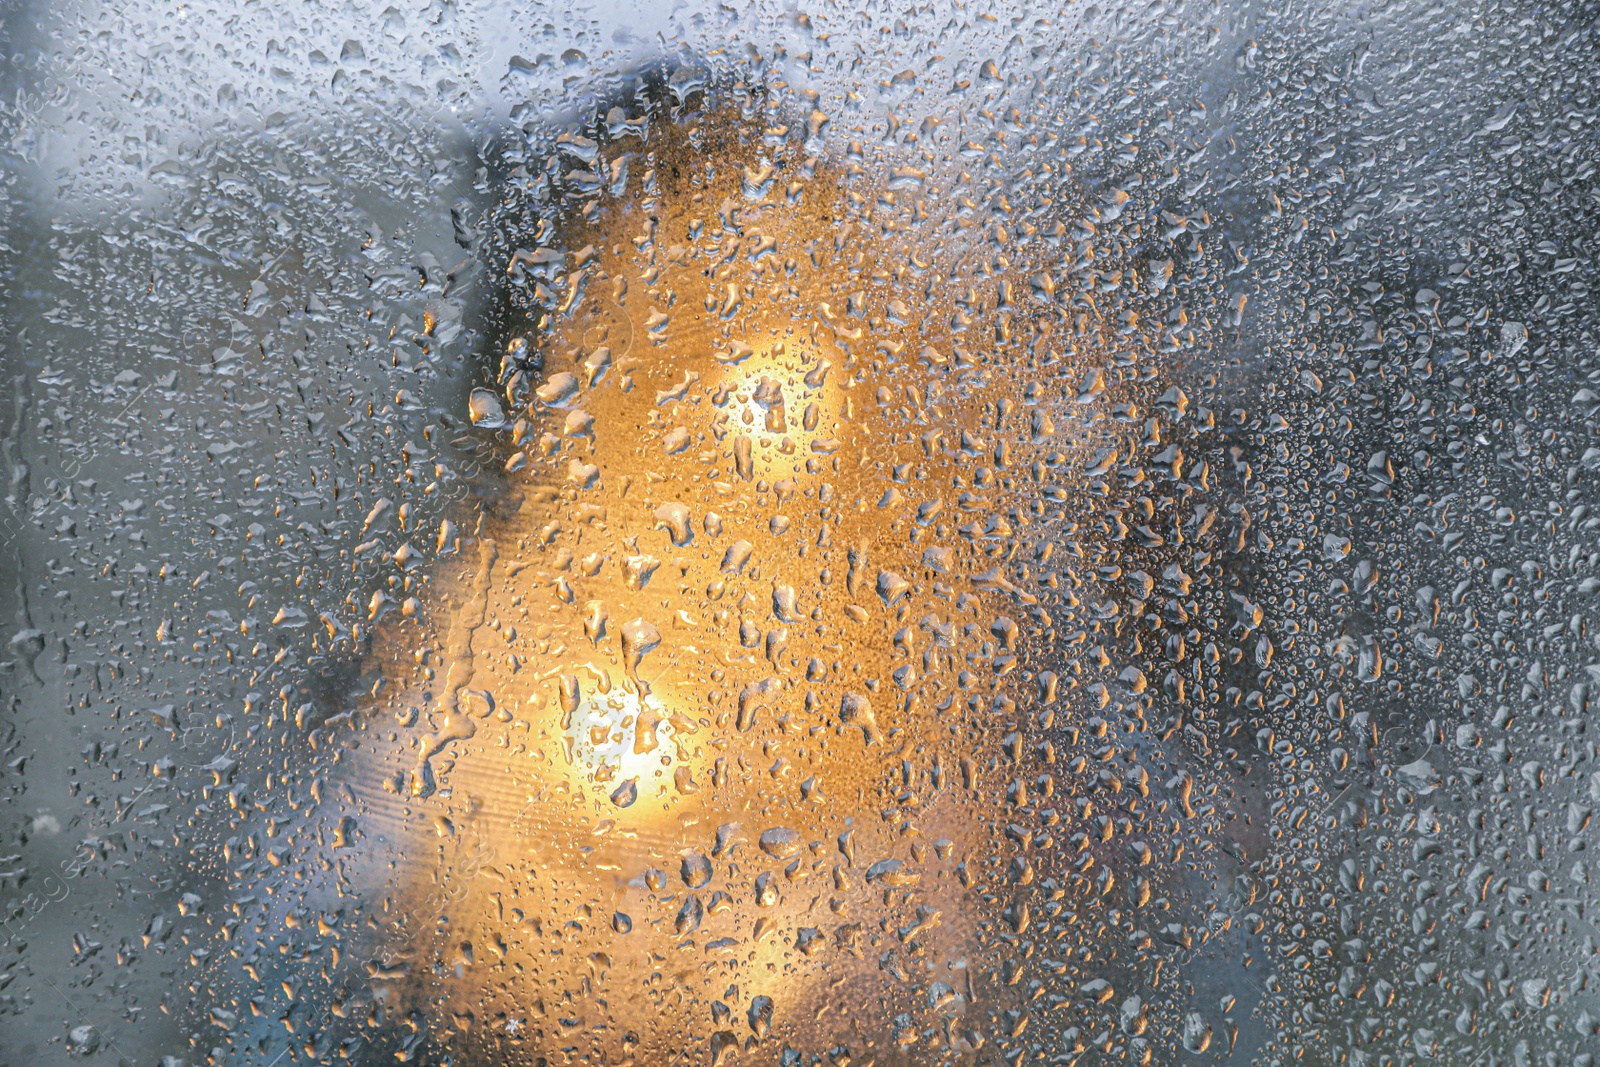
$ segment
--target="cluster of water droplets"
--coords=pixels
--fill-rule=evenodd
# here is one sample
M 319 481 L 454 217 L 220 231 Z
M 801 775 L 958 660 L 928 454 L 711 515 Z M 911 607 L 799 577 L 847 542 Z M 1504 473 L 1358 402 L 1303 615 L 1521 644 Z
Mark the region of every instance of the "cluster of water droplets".
M 485 25 L 385 13 L 372 42 L 266 50 L 288 77 L 327 73 L 324 105 L 383 90 L 382 51 L 434 57 L 397 113 L 354 118 L 332 144 L 244 89 L 260 124 L 154 164 L 129 145 L 121 161 L 173 190 L 166 210 L 128 222 L 8 208 L 8 542 L 17 544 L 7 789 L 29 811 L 4 859 L 3 1030 L 82 1055 L 253 1063 L 346 1059 L 789 1063 L 1591 1063 L 1597 1025 L 1590 815 L 1600 791 L 1588 702 L 1596 677 L 1595 409 L 1593 32 L 1576 8 L 1411 6 L 1354 26 L 1342 12 L 1156 5 L 1142 11 L 685 11 L 668 54 L 624 62 L 595 26 L 496 58 L 510 123 L 437 124 L 473 75 L 446 50 Z M 39 122 L 64 96 L 17 97 L 9 154 L 55 161 Z M 115 189 L 116 157 L 76 179 Z

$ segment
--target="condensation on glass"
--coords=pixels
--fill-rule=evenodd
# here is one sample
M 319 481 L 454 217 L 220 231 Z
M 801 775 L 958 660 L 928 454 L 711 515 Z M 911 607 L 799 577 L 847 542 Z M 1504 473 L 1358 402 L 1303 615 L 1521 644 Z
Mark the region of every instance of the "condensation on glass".
M 1590 872 L 1600 774 L 1589 700 L 1600 679 L 1596 305 L 1596 28 L 1582 4 L 726 6 L 641 12 L 440 4 L 269 12 L 256 5 L 15 6 L 4 17 L 3 610 L 0 1063 L 279 1064 L 1269 1064 L 1589 1066 L 1600 1049 L 1600 914 Z

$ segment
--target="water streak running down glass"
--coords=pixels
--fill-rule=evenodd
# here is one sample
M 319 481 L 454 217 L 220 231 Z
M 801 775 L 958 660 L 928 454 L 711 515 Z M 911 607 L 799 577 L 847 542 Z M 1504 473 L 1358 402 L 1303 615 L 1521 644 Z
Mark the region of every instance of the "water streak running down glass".
M 1600 479 L 1596 19 L 1582 4 L 970 4 L 525 7 L 437 1 L 379 8 L 11 4 L 1 12 L 1 608 L 13 621 L 0 665 L 0 1064 L 782 1064 L 1592 1065 L 1600 1049 L 1600 910 L 1590 866 L 1600 774 L 1590 694 L 1600 682 Z

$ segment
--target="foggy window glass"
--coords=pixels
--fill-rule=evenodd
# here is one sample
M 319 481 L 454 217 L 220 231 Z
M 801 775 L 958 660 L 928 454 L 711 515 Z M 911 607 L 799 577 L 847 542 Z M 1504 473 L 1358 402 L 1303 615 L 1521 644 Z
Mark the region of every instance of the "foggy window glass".
M 13 3 L 0 14 L 0 735 L 0 1065 L 275 1066 L 352 1063 L 841 1067 L 1234 1064 L 1363 1067 L 1591 1067 L 1600 1051 L 1600 902 L 1592 881 L 1600 766 L 1592 704 L 1600 679 L 1598 21 L 1585 3 L 870 3 L 489 4 Z

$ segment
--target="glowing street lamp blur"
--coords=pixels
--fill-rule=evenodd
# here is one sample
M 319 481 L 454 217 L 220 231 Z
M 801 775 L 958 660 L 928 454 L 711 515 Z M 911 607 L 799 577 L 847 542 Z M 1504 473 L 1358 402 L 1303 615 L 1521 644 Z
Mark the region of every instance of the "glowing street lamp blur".
M 1055 778 L 1096 774 L 1083 760 L 1058 768 L 1051 723 L 1059 707 L 1052 552 L 1072 523 L 1070 488 L 1067 429 L 1083 424 L 1062 392 L 1079 346 L 1097 343 L 1091 320 L 1010 262 L 1016 251 L 923 188 L 925 173 L 905 160 L 880 181 L 773 140 L 731 111 L 660 105 L 607 118 L 608 148 L 570 132 L 554 142 L 540 179 L 498 216 L 508 290 L 503 357 L 469 403 L 474 424 L 500 441 L 505 483 L 470 532 L 445 527 L 419 609 L 380 630 L 371 658 L 386 679 L 375 700 L 419 732 L 411 755 L 369 765 L 407 812 L 440 811 L 426 832 L 493 856 L 440 908 L 451 860 L 400 890 L 400 926 L 433 926 L 392 979 L 466 1019 L 484 1010 L 486 980 L 503 996 L 501 1030 L 515 1016 L 529 1041 L 601 1058 L 709 1045 L 715 1058 L 776 1028 L 791 1047 L 938 1045 L 954 1055 L 983 1045 L 982 1028 L 965 1023 L 978 979 L 1005 990 L 1021 971 L 983 961 L 984 945 L 1015 944 L 1028 930 L 1029 903 L 1059 913 L 1073 867 L 1047 878 L 1027 852 L 1001 862 L 1003 840 L 1109 840 L 1107 815 Z M 1115 877 L 1077 863 L 1080 891 L 1107 893 Z M 1029 829 L 993 817 L 996 792 Z M 1138 724 L 1149 698 L 1127 694 Z

